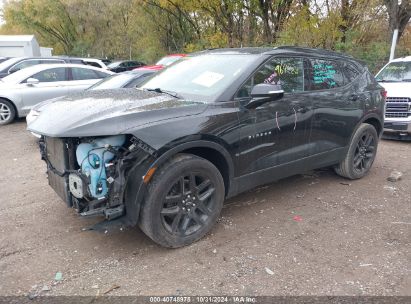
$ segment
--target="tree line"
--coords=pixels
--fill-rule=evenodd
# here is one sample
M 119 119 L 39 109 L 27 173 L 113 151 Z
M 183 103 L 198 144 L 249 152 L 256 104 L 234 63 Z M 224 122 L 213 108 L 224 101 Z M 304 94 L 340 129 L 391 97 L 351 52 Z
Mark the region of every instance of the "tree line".
M 411 8 L 411 0 L 216 0 L 24 0 L 7 0 L 2 11 L 4 23 L 0 30 L 1 34 L 35 34 L 42 46 L 54 47 L 54 54 L 111 58 L 132 58 L 150 62 L 167 53 L 190 52 L 209 48 L 228 47 L 292 45 L 324 48 L 345 52 L 365 61 L 374 69 L 381 66 L 388 58 L 393 29 L 399 29 L 398 48 L 397 55 L 406 55 L 411 53 L 411 32 L 410 28 Z

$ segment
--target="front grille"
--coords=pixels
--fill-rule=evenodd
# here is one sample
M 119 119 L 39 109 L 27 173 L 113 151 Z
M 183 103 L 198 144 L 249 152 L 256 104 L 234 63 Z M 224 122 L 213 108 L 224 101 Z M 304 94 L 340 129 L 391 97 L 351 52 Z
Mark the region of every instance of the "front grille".
M 411 101 L 411 99 L 406 97 L 387 97 L 386 102 L 402 102 L 407 103 Z
M 387 97 L 386 102 L 386 112 L 385 117 L 388 118 L 406 118 L 410 116 L 411 116 L 410 106 L 411 104 L 411 99 L 407 97 Z
M 409 114 L 407 113 L 386 113 L 386 118 L 407 118 Z

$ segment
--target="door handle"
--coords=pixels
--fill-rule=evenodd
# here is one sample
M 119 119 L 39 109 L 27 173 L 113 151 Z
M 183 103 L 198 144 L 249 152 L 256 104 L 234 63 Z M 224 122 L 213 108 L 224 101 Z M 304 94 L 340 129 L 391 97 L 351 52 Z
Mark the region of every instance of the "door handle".
M 359 99 L 359 95 L 355 94 L 352 94 L 349 99 L 349 101 L 355 101 Z

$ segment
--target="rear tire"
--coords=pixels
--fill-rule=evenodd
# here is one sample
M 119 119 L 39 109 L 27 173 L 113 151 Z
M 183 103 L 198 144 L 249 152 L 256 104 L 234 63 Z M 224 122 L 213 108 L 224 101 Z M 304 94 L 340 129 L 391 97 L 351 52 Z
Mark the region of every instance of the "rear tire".
M 347 154 L 342 162 L 334 168 L 336 173 L 341 176 L 352 180 L 361 178 L 368 173 L 375 159 L 377 151 L 379 137 L 376 130 L 372 125 L 363 122 L 353 135 Z
M 188 154 L 179 154 L 158 169 L 148 187 L 147 195 L 140 214 L 139 225 L 143 232 L 155 242 L 166 247 L 176 248 L 188 245 L 198 240 L 208 233 L 215 223 L 221 211 L 225 195 L 225 189 L 223 179 L 218 169 L 210 162 L 202 158 Z
M 16 112 L 14 107 L 11 102 L 8 101 L 4 99 L 0 99 L 0 125 L 5 125 L 11 123 L 14 119 L 16 115 Z

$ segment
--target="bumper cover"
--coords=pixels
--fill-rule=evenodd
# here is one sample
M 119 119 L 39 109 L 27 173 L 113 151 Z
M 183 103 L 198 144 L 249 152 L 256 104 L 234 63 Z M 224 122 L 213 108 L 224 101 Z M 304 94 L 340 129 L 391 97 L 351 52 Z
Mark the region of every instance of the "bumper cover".
M 410 133 L 411 135 L 411 116 L 407 118 L 397 119 L 392 119 L 386 118 L 384 122 L 384 132 L 397 133 Z

